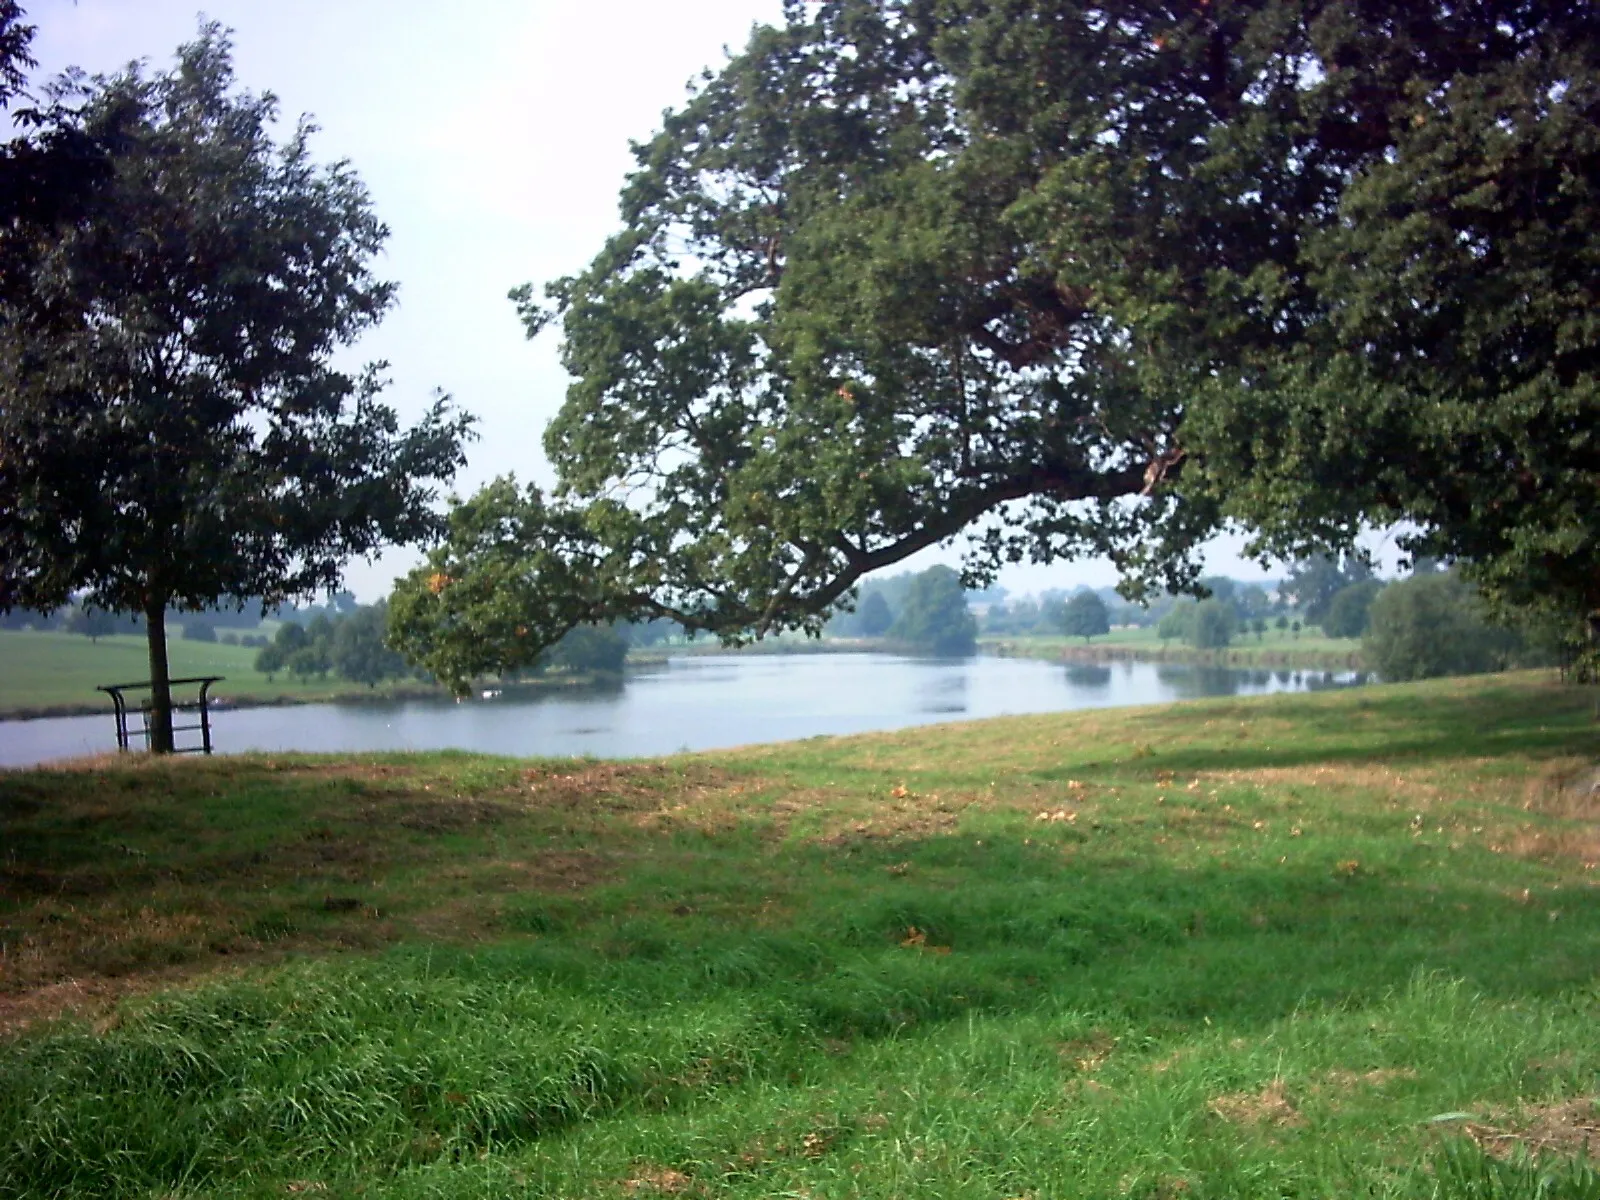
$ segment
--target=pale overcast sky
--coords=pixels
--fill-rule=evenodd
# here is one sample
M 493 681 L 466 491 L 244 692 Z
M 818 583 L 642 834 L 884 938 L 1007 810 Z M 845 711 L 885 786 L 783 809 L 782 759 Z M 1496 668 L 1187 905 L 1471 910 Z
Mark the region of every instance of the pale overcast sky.
M 400 284 L 399 308 L 358 348 L 361 358 L 389 360 L 393 385 L 387 396 L 407 420 L 422 410 L 434 388 L 442 388 L 479 417 L 481 435 L 455 488 L 465 494 L 501 472 L 548 483 L 539 437 L 565 393 L 554 333 L 527 343 L 505 292 L 521 282 L 542 283 L 581 268 L 617 225 L 616 196 L 631 162 L 627 143 L 651 136 L 664 109 L 681 103 L 688 79 L 744 44 L 753 23 L 779 20 L 780 0 L 455 0 L 211 0 L 203 14 L 234 30 L 236 73 L 244 86 L 277 94 L 287 123 L 308 112 L 322 129 L 312 144 L 319 159 L 349 158 L 371 191 L 375 209 L 392 230 L 383 270 Z M 23 0 L 38 33 L 39 79 L 73 64 L 99 74 L 141 57 L 160 67 L 197 28 L 200 14 L 193 0 Z M 1115 582 L 1108 563 L 1010 569 L 1001 581 L 1016 591 Z M 375 599 L 415 560 L 415 552 L 391 551 L 374 564 L 352 563 L 347 581 L 363 600 Z M 1261 570 L 1237 557 L 1237 539 L 1216 546 L 1212 569 L 1254 579 Z M 958 550 L 932 556 L 955 563 Z

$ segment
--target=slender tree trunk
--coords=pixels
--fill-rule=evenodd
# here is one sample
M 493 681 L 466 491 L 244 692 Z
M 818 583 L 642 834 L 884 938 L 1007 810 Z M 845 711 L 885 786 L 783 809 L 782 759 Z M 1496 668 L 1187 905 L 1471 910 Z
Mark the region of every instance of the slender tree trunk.
M 150 751 L 157 754 L 169 754 L 173 752 L 172 710 L 167 653 L 165 622 L 165 600 L 152 603 L 146 608 L 147 636 L 150 670 L 151 696 L 150 727 Z

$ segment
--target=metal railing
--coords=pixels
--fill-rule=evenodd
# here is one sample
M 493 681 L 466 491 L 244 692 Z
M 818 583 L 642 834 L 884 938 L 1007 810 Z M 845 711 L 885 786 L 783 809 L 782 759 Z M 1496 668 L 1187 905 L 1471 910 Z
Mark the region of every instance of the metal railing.
M 199 720 L 194 724 L 173 725 L 173 753 L 203 753 L 209 756 L 213 751 L 208 693 L 211 686 L 225 678 L 218 676 L 180 678 L 169 680 L 169 688 L 194 684 L 200 685 L 194 701 L 172 703 L 172 714 L 175 722 L 179 713 L 197 712 Z M 126 692 L 149 691 L 153 685 L 148 681 L 99 686 L 95 689 L 109 694 L 114 704 L 118 749 L 123 752 L 132 751 L 134 738 L 143 738 L 145 750 L 149 749 L 152 734 L 150 698 L 145 697 L 135 710 L 142 719 L 142 728 L 130 731 L 130 702 Z M 199 745 L 177 746 L 177 734 L 198 731 L 202 737 Z

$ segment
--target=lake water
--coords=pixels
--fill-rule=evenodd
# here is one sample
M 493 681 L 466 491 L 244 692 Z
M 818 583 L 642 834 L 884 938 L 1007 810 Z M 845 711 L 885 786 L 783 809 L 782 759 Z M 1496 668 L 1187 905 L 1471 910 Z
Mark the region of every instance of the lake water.
M 925 659 L 878 654 L 811 654 L 807 655 L 718 655 L 675 657 L 662 667 L 629 674 L 620 685 L 513 699 L 335 704 L 221 710 L 214 715 L 214 744 L 220 752 L 418 750 L 454 748 L 519 756 L 641 756 L 1015 714 L 1163 702 L 1194 697 L 1311 690 L 1360 683 L 1363 677 L 1348 673 L 1240 670 L 1151 663 L 1065 664 L 1014 658 Z M 107 715 L 0 722 L 0 766 L 18 766 L 115 749 L 113 722 Z

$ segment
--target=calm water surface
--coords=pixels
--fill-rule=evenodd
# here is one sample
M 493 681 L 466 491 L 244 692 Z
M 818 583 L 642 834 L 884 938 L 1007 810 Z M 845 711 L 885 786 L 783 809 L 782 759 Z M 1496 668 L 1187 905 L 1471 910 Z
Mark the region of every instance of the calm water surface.
M 220 751 L 274 750 L 335 751 L 460 749 L 520 756 L 640 756 L 1014 714 L 1164 702 L 1192 697 L 1310 690 L 1362 682 L 1352 673 L 1250 671 L 1148 663 L 1075 665 L 996 657 L 944 660 L 873 654 L 682 657 L 654 670 L 630 674 L 620 686 L 532 698 L 326 705 L 224 710 L 214 716 L 214 743 Z M 104 716 L 0 722 L 0 765 L 16 766 L 115 749 L 110 711 Z

